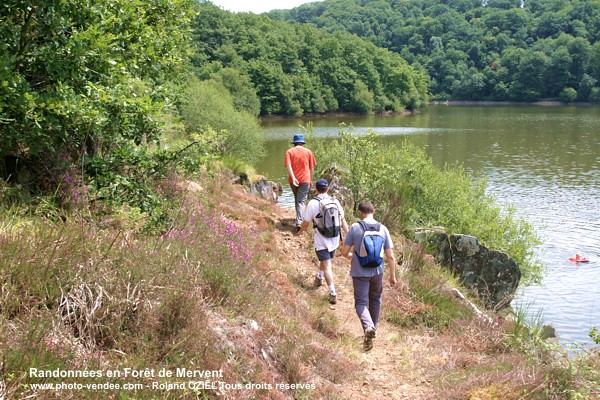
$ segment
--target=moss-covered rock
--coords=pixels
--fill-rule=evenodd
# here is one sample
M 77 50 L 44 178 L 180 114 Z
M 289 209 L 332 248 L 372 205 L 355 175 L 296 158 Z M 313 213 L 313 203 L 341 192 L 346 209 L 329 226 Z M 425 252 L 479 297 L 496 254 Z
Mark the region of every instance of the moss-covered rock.
M 469 235 L 455 234 L 449 235 L 441 228 L 414 231 L 414 239 L 425 246 L 428 252 L 434 256 L 437 262 L 451 270 L 467 288 L 474 290 L 482 299 L 487 307 L 497 310 L 509 305 L 518 286 L 521 276 L 521 272 L 516 262 L 507 253 L 489 249 L 479 242 L 477 238 Z

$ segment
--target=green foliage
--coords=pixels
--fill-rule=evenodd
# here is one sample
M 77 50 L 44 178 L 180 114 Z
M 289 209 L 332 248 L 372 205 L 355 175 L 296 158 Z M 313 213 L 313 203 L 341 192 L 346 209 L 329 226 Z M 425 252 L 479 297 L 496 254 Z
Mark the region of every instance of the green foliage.
M 252 164 L 264 156 L 264 143 L 266 139 L 260 128 L 258 119 L 247 111 L 235 109 L 232 96 L 224 86 L 216 81 L 202 81 L 194 80 L 187 86 L 182 103 L 180 107 L 182 119 L 186 127 L 188 134 L 201 134 L 209 127 L 218 131 L 223 146 L 221 150 L 222 154 L 226 154 L 234 156 L 245 162 Z
M 353 133 L 353 128 L 351 125 L 347 130 L 345 125 L 341 124 L 337 139 L 330 140 L 313 140 L 315 144 L 313 145 L 314 151 L 323 165 L 328 165 L 335 164 L 343 169 L 343 179 L 355 199 L 361 199 L 368 191 L 368 187 L 373 169 L 379 169 L 377 153 L 377 145 L 374 139 L 378 136 L 370 130 L 366 135 L 357 135 Z
M 191 1 L 187 0 L 164 0 L 132 2 L 128 0 L 91 0 L 86 2 L 63 0 L 28 2 L 9 0 L 0 5 L 0 84 L 0 158 L 10 155 L 18 158 L 32 176 L 37 188 L 52 191 L 63 177 L 65 170 L 82 163 L 87 156 L 103 155 L 130 144 L 156 141 L 161 131 L 156 118 L 163 110 L 167 94 L 163 85 L 179 73 L 188 55 L 186 28 L 189 22 Z
M 512 318 L 504 323 L 511 343 L 511 347 L 516 348 L 530 355 L 538 365 L 545 364 L 551 368 L 545 373 L 542 393 L 545 398 L 562 398 L 585 399 L 592 397 L 600 388 L 598 384 L 600 376 L 598 367 L 600 362 L 597 349 L 591 348 L 585 349 L 577 345 L 571 347 L 572 352 L 568 354 L 558 345 L 546 340 L 541 312 L 532 313 L 530 303 L 513 310 Z M 598 343 L 597 329 L 593 328 L 590 332 L 590 337 Z
M 598 332 L 598 328 L 596 327 L 595 327 L 591 329 L 589 333 L 589 337 L 597 344 L 600 344 L 600 336 Z
M 570 103 L 576 100 L 577 98 L 577 93 L 575 89 L 571 88 L 564 88 L 560 93 L 559 97 L 563 102 Z
M 390 146 L 374 132 L 358 135 L 342 126 L 336 139 L 323 141 L 312 148 L 322 165 L 336 164 L 344 173 L 340 178 L 351 191 L 355 199 L 367 198 L 373 202 L 379 219 L 390 228 L 401 230 L 424 226 L 443 226 L 451 233 L 469 234 L 478 237 L 486 246 L 506 252 L 518 262 L 525 282 L 540 280 L 542 267 L 532 251 L 539 241 L 531 225 L 522 218 L 517 217 L 515 209 L 510 207 L 503 209 L 497 205 L 495 199 L 485 192 L 486 182 L 476 179 L 459 166 L 453 166 L 442 169 L 435 167 L 424 151 L 407 142 L 400 146 Z
M 242 161 L 235 157 L 231 156 L 224 156 L 221 160 L 222 166 L 232 172 L 236 176 L 240 176 L 244 175 L 248 177 L 252 181 L 257 174 L 255 169 L 250 165 Z
M 562 90 L 569 87 L 579 92 L 582 87 L 590 92 L 582 78 L 586 74 L 596 79 L 596 89 L 600 80 L 598 56 L 600 23 L 600 5 L 597 0 L 527 1 L 510 0 L 478 1 L 388 1 L 337 0 L 306 4 L 290 10 L 277 10 L 266 14 L 275 19 L 306 24 L 331 32 L 348 32 L 401 55 L 413 65 L 423 66 L 431 78 L 430 90 L 434 99 L 479 100 L 502 100 L 533 101 L 543 99 L 558 99 Z M 522 52 L 520 60 L 507 60 Z M 372 91 L 369 80 L 364 80 Z
M 411 328 L 418 326 L 431 328 L 444 333 L 450 327 L 470 320 L 474 320 L 472 311 L 464 302 L 457 302 L 450 288 L 459 286 L 456 278 L 452 277 L 450 272 L 439 267 L 429 264 L 424 258 L 425 253 L 421 245 L 413 243 L 402 246 L 402 263 L 405 273 L 400 281 L 407 283 L 410 290 L 400 289 L 398 294 L 393 291 L 387 295 L 386 302 L 390 302 L 387 316 L 387 320 L 397 326 Z
M 235 109 L 238 111 L 245 111 L 257 117 L 260 113 L 260 100 L 252 83 L 247 75 L 242 75 L 240 71 L 232 68 L 224 68 L 211 75 L 211 79 L 215 80 L 227 88 L 232 97 Z
M 600 88 L 593 88 L 589 96 L 589 101 L 594 102 L 600 102 Z
M 417 108 L 428 99 L 428 82 L 425 73 L 412 67 L 398 55 L 377 47 L 355 36 L 339 32 L 331 34 L 308 25 L 282 23 L 265 17 L 247 13 L 231 14 L 207 2 L 199 5 L 199 16 L 194 22 L 194 46 L 196 50 L 193 60 L 199 76 L 204 79 L 217 73 L 222 68 L 239 70 L 239 77 L 249 77 L 251 84 L 244 83 L 243 87 L 250 92 L 253 88 L 260 99 L 260 114 L 265 115 L 277 114 L 296 115 L 312 112 L 343 111 L 369 112 L 374 111 L 401 111 L 406 108 Z
M 355 87 L 355 91 L 352 97 L 354 102 L 353 109 L 359 112 L 363 113 L 367 113 L 375 108 L 375 101 L 373 93 L 370 91 L 365 83 L 361 81 L 357 81 Z
M 408 274 L 408 282 L 416 300 L 424 305 L 423 310 L 418 314 L 422 320 L 420 324 L 433 328 L 439 331 L 443 331 L 449 326 L 459 320 L 463 320 L 465 316 L 470 315 L 470 310 L 462 303 L 457 302 L 450 292 L 445 286 L 446 279 L 441 271 L 436 271 L 429 269 Z
M 541 340 L 540 336 L 543 326 L 543 318 L 542 311 L 532 312 L 532 303 L 521 305 L 511 309 L 511 320 L 507 332 L 512 343 L 519 348 L 529 351 L 533 349 L 535 345 L 539 345 Z
M 145 230 L 162 232 L 171 224 L 174 211 L 171 203 L 179 189 L 176 183 L 177 173 L 190 174 L 196 172 L 202 166 L 214 158 L 220 142 L 214 131 L 206 130 L 203 135 L 194 135 L 195 141 L 182 145 L 152 150 L 147 147 L 123 147 L 109 156 L 92 158 L 88 163 L 85 178 L 80 182 L 71 182 L 65 195 L 71 202 L 80 193 L 85 192 L 88 201 L 108 206 L 107 212 L 112 212 L 122 204 L 126 204 L 148 217 L 144 225 Z

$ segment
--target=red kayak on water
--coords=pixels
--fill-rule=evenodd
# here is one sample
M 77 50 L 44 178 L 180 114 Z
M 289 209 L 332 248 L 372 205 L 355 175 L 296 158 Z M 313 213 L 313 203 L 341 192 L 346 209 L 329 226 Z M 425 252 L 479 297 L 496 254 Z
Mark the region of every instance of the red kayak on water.
M 570 257 L 569 260 L 570 261 L 578 263 L 586 263 L 590 261 L 587 258 L 583 257 L 579 254 L 576 254 L 575 257 Z

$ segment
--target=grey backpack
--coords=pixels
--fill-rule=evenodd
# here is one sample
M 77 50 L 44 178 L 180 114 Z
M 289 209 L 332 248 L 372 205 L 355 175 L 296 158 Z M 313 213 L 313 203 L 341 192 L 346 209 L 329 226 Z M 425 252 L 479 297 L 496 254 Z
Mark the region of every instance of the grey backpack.
M 332 197 L 327 197 L 323 199 L 315 198 L 319 203 L 319 212 L 315 218 L 315 226 L 323 236 L 331 238 L 339 236 L 341 231 L 341 214 L 338 205 L 339 203 Z

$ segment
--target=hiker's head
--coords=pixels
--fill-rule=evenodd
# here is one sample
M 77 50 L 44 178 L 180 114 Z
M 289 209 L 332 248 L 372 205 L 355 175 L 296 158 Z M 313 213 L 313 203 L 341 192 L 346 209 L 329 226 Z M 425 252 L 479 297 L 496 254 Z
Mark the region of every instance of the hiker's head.
M 329 187 L 329 184 L 327 180 L 325 179 L 319 179 L 316 183 L 316 189 L 318 193 L 326 193 Z
M 371 202 L 367 200 L 362 200 L 361 202 L 360 200 L 358 207 L 358 211 L 364 215 L 374 214 L 374 208 Z
M 295 134 L 292 141 L 292 144 L 294 144 L 294 146 L 301 145 L 305 144 L 304 135 L 302 134 Z

